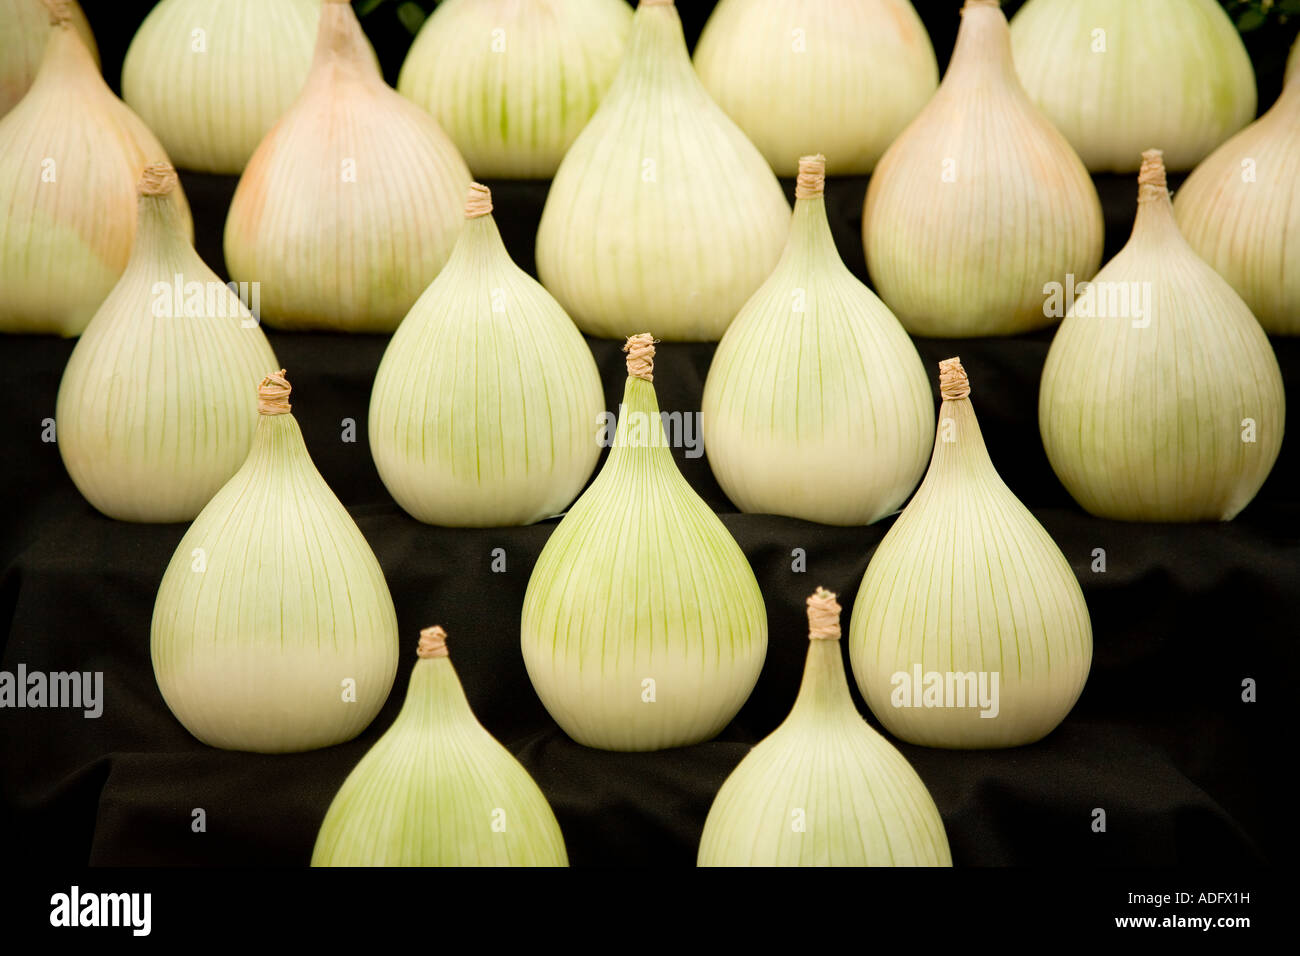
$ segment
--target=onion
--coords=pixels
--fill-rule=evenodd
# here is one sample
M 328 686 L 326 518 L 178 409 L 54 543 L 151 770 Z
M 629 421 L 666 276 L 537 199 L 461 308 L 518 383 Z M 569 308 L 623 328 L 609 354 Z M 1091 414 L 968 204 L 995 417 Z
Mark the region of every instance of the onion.
M 423 25 L 402 67 L 397 90 L 432 113 L 446 130 L 478 176 L 506 178 L 551 178 L 565 153 L 591 117 L 617 71 L 632 13 L 623 0 L 443 0 Z
M 825 152 L 830 174 L 868 174 L 888 146 L 933 95 L 938 82 L 938 68 L 926 29 L 908 0 L 721 0 L 713 11 L 697 44 L 694 61 L 704 86 L 759 149 L 780 176 L 797 174 L 796 156 Z
M 147 164 L 169 162 L 164 150 L 140 119 L 111 92 L 100 74 L 96 61 L 74 27 L 73 13 L 65 0 L 47 0 L 48 40 L 39 72 L 26 96 L 0 122 L 0 332 L 80 334 L 126 268 L 135 235 L 138 213 L 135 187 Z M 193 234 L 189 211 L 181 188 L 172 192 L 187 237 Z
M 567 866 L 563 836 L 548 802 L 522 766 L 475 719 L 447 653 L 445 631 L 440 627 L 423 629 L 405 703 L 396 720 L 348 776 L 332 802 L 319 832 L 312 859 L 312 866 Z
M 363 535 L 313 465 L 288 402 L 290 388 L 282 370 L 265 378 L 258 389 L 260 418 L 247 461 L 202 510 L 179 544 L 159 586 L 152 623 L 152 659 L 159 690 L 175 717 L 199 740 L 217 748 L 283 754 L 331 746 L 356 737 L 379 712 L 392 686 L 397 662 L 397 617 L 382 572 Z
M 531 681 L 548 712 L 572 739 L 587 746 L 613 750 L 644 751 L 697 743 L 717 735 L 738 711 L 755 685 L 767 648 L 766 615 L 762 597 L 746 557 L 722 523 L 692 489 L 674 464 L 652 384 L 654 345 L 648 333 L 628 339 L 628 377 L 613 445 L 604 467 L 553 532 L 532 571 L 522 611 L 522 651 Z
M 702 430 L 710 464 L 723 490 L 743 511 L 780 514 L 836 525 L 868 524 L 896 510 L 913 490 L 924 469 L 934 427 L 933 403 L 927 377 L 918 353 L 896 318 L 844 265 L 834 245 L 826 213 L 823 157 L 812 156 L 801 159 L 794 216 L 786 249 L 774 272 L 744 307 L 725 334 L 711 363 L 703 395 Z
M 561 512 L 581 490 L 599 458 L 598 434 L 604 403 L 602 385 L 590 349 L 553 297 L 511 261 L 491 215 L 491 194 L 485 186 L 474 184 L 469 187 L 465 227 L 449 262 L 395 332 L 376 376 L 370 407 L 370 444 L 381 478 L 399 504 L 418 520 L 440 525 L 485 526 L 529 524 Z
M 1082 691 L 1092 659 L 1092 634 L 1087 606 L 1073 570 L 1047 532 L 1001 480 L 989 458 L 971 402 L 969 382 L 958 358 L 940 362 L 941 409 L 933 457 L 921 487 L 878 546 L 865 573 L 854 606 L 849 645 L 853 672 L 865 701 L 887 730 L 909 743 L 948 748 L 1012 747 L 1035 742 L 1051 732 L 1067 715 Z
M 1040 388 L 1039 419 L 1044 445 L 1054 471 L 1077 502 L 1095 516 L 1132 521 L 1229 521 L 1249 503 L 1264 482 L 1279 452 L 1285 426 L 1285 402 L 1279 366 L 1266 336 L 1243 299 L 1186 243 L 1175 221 L 1159 150 L 1144 152 L 1136 220 L 1129 243 L 1102 270 L 1067 315 L 1050 347 Z
M 4 25 L 0 32 L 0 118 L 9 111 L 26 93 L 35 78 L 47 44 L 50 20 L 48 6 L 41 0 L 0 0 L 0 22 Z M 99 57 L 93 34 L 79 5 L 73 0 L 68 0 L 67 7 L 74 27 L 98 65 Z
M 267 339 L 244 303 L 197 257 L 171 196 L 179 185 L 170 165 L 149 165 L 140 184 L 139 229 L 127 269 L 78 340 L 62 377 L 56 409 L 59 451 L 77 488 L 100 512 L 120 520 L 162 522 L 191 521 L 246 460 L 258 419 L 255 387 L 276 360 Z
M 750 752 L 727 779 L 711 806 L 701 840 L 697 862 L 702 866 L 951 866 L 951 856 L 941 817 L 926 787 L 905 758 L 858 714 L 847 687 L 840 643 L 839 607 L 835 595 L 821 588 L 807 600 L 810 644 L 802 683 L 794 708 L 784 722 Z
M 602 104 L 565 157 L 550 188 L 539 227 L 536 252 L 539 277 L 584 333 L 620 340 L 637 327 L 653 326 L 666 341 L 716 341 L 741 307 L 775 266 L 785 240 L 790 210 L 779 183 L 760 153 L 706 93 L 690 62 L 680 20 L 671 0 L 642 0 L 634 16 L 624 61 Z
M 1255 116 L 1256 90 L 1253 69 L 1239 33 L 1217 0 L 1029 0 L 1016 14 L 1011 25 L 1016 68 L 1030 96 L 1069 141 L 1091 171 L 1128 173 L 1137 169 L 1140 150 L 1155 142 L 1165 151 L 1168 169 L 1189 169 Z
M 1019 334 L 1056 321 L 1044 307 L 1044 285 L 1092 276 L 1101 260 L 1104 226 L 1100 203 L 1091 178 L 1069 145 L 1027 98 L 1013 66 L 1007 24 L 995 0 L 966 0 L 953 57 L 938 92 L 884 155 L 870 181 L 864 209 L 863 236 L 867 262 L 877 292 L 907 329 L 918 336 L 951 337 Z
M 269 326 L 291 330 L 322 329 L 357 332 L 392 332 L 445 263 L 460 231 L 462 200 L 471 179 L 466 165 L 434 119 L 385 84 L 360 26 L 346 0 L 324 0 L 314 61 L 300 96 L 259 145 L 241 179 L 230 208 L 224 239 L 226 261 L 234 279 L 262 283 L 262 316 Z
M 151 10 L 131 42 L 123 64 L 122 85 L 124 97 L 158 135 L 179 166 L 210 173 L 241 174 L 261 140 L 299 94 L 311 65 L 322 0 L 162 0 Z
M 1278 100 L 1263 116 L 1220 147 L 1197 167 L 1175 196 L 1174 210 L 1181 230 L 1191 247 L 1223 276 L 1242 297 L 1267 332 L 1283 335 L 1300 335 L 1300 84 L 1289 82 Z

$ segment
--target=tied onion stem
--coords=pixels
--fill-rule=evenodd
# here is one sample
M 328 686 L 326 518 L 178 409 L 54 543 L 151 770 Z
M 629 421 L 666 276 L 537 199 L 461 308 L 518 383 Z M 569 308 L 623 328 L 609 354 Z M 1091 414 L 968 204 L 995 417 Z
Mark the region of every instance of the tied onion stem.
M 1232 519 L 1254 498 L 1277 458 L 1285 429 L 1285 404 L 1282 377 L 1270 343 L 1244 300 L 1194 251 L 1180 232 L 1166 184 L 1164 160 L 1159 149 L 1143 152 L 1136 220 L 1129 241 L 1072 306 L 1049 349 L 1040 389 L 1039 423 L 1049 462 L 1068 491 L 1089 513 L 1119 521 L 1208 521 Z
M 164 575 L 156 598 L 152 629 L 152 657 L 158 686 L 171 712 L 197 738 L 213 747 L 268 753 L 296 752 L 334 745 L 357 736 L 379 712 L 393 683 L 397 661 L 396 615 L 383 574 L 362 533 L 314 467 L 291 409 L 289 383 L 284 369 L 266 376 L 257 390 L 259 415 L 255 437 L 246 462 L 202 510 L 182 539 Z
M 941 817 L 922 780 L 899 752 L 859 716 L 848 690 L 840 643 L 840 607 L 835 594 L 819 587 L 807 601 L 809 646 L 802 683 L 794 706 L 786 720 L 746 756 L 719 790 L 706 821 L 697 858 L 700 866 L 949 866 L 952 861 Z
M 710 464 L 723 490 L 743 511 L 780 514 L 836 525 L 868 524 L 896 510 L 909 495 L 924 470 L 934 427 L 933 401 L 924 368 L 914 345 L 890 310 L 846 268 L 834 246 L 824 198 L 826 160 L 820 154 L 800 159 L 794 214 L 786 247 L 776 269 L 738 314 L 715 353 L 704 388 L 701 424 Z
M 394 723 L 349 774 L 331 804 L 319 831 L 312 859 L 312 866 L 567 866 L 567 857 L 560 828 L 543 794 L 519 762 L 486 731 L 473 714 L 448 653 L 446 630 L 436 626 L 422 629 L 405 702 Z
M 673 461 L 653 385 L 655 348 L 651 334 L 645 333 L 627 339 L 627 381 L 612 446 L 604 467 L 553 532 L 534 567 L 523 604 L 521 645 L 530 680 L 551 716 L 576 742 L 601 749 L 640 751 L 687 745 L 716 736 L 740 708 L 756 682 L 767 647 L 766 614 L 760 591 L 746 557 L 714 512 L 696 495 Z
M 958 357 L 940 363 L 941 408 L 931 464 L 920 488 L 877 547 L 859 588 L 850 631 L 850 657 L 857 684 L 871 710 L 889 732 L 913 744 L 960 749 L 1021 746 L 1041 739 L 1061 723 L 1081 694 L 1093 657 L 1091 625 L 1084 596 L 1070 564 L 1043 527 L 1001 480 L 989 457 L 970 398 L 970 381 Z
M 416 302 L 390 341 L 376 376 L 370 407 L 370 445 L 381 478 L 398 503 L 417 520 L 449 526 L 501 526 L 529 524 L 560 513 L 580 491 L 600 456 L 597 438 L 605 398 L 591 351 L 561 307 L 540 285 L 511 261 L 492 217 L 492 197 L 488 188 L 476 183 L 468 186 L 464 230 L 445 268 Z

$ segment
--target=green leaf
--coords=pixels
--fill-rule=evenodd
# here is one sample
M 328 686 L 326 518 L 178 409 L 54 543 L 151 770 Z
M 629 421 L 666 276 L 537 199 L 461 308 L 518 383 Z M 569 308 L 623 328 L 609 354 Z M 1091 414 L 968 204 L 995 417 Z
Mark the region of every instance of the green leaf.
M 1254 30 L 1263 25 L 1267 20 L 1266 14 L 1256 9 L 1247 9 L 1240 14 L 1237 19 L 1237 27 L 1240 33 L 1245 33 Z
M 388 0 L 358 0 L 354 8 L 356 15 L 360 18 L 368 15 Z
M 428 15 L 417 3 L 408 0 L 400 5 L 396 11 L 399 19 L 409 32 L 413 35 L 417 33 Z

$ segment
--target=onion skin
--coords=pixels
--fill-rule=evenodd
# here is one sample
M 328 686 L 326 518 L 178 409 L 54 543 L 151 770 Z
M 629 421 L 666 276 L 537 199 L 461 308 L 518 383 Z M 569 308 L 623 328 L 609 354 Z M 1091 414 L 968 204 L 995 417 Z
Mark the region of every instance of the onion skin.
M 782 724 L 750 751 L 721 787 L 706 819 L 698 855 L 699 866 L 951 866 L 951 856 L 942 820 L 922 780 L 902 755 L 858 714 L 847 687 L 839 639 L 811 639 L 802 683 L 794 708 Z
M 392 686 L 397 662 L 397 616 L 379 565 L 359 529 L 312 464 L 297 423 L 291 414 L 262 414 L 248 460 L 207 505 L 183 537 L 163 577 L 156 600 L 152 628 L 152 659 L 159 690 L 174 715 L 196 738 L 212 747 L 265 753 L 290 753 L 331 746 L 356 737 L 379 712 Z
M 784 246 L 790 213 L 782 188 L 763 157 L 705 91 L 691 65 L 678 13 L 671 4 L 642 4 L 635 13 L 624 60 L 599 109 L 568 152 L 551 185 L 539 227 L 536 250 L 539 278 L 584 333 L 597 337 L 623 338 L 636 327 L 651 327 L 665 341 L 717 341 L 740 308 L 771 271 Z
M 614 441 L 605 466 L 552 533 L 531 574 L 522 612 L 521 645 L 530 680 L 549 713 L 571 738 L 586 746 L 610 750 L 645 751 L 698 743 L 717 735 L 741 708 L 757 681 L 767 648 L 766 611 L 748 560 L 720 520 L 694 492 L 678 470 L 666 442 L 652 383 L 629 375 Z M 649 425 L 638 433 L 630 421 Z
M 1056 322 L 1044 307 L 1044 285 L 1091 277 L 1100 263 L 1105 238 L 1102 211 L 1093 181 L 1067 142 L 1029 100 L 1016 77 L 1005 19 L 997 5 L 977 2 L 967 3 L 951 63 L 937 93 L 883 156 L 869 183 L 863 215 L 863 239 L 867 262 L 876 291 L 911 334 L 930 337 L 963 337 L 1022 334 Z
M 797 156 L 825 152 L 830 175 L 869 174 L 888 146 L 931 98 L 938 84 L 938 67 L 926 29 L 909 0 L 721 0 L 713 11 L 696 47 L 694 62 L 705 88 L 759 149 L 780 177 L 797 173 Z
M 1066 489 L 1088 513 L 1117 521 L 1230 521 L 1254 498 L 1277 458 L 1285 428 L 1285 399 L 1279 365 L 1264 332 L 1244 301 L 1186 242 L 1175 221 L 1157 151 L 1148 151 L 1151 173 L 1144 167 L 1136 220 L 1130 241 L 1098 274 L 1093 283 L 1109 289 L 1149 288 L 1150 309 L 1143 316 L 1089 317 L 1074 304 L 1053 340 L 1044 368 L 1039 401 L 1040 430 L 1050 463 Z
M 429 111 L 445 129 L 479 178 L 552 178 L 566 152 L 596 110 L 619 65 L 632 12 L 624 0 L 443 0 L 424 23 L 403 64 L 397 87 L 402 94 Z
M 874 552 L 855 601 L 849 640 L 852 669 L 863 697 L 884 728 L 901 739 L 924 746 L 958 749 L 1016 747 L 1040 740 L 1060 724 L 1080 696 L 1091 666 L 1093 643 L 1088 608 L 1073 569 L 1047 532 L 1001 480 L 987 452 L 970 399 L 944 395 L 931 465 L 920 488 Z M 984 675 L 989 690 L 997 674 L 996 699 L 988 706 L 922 706 L 894 694 L 905 686 L 897 675 L 912 676 L 918 667 L 921 673 Z
M 599 458 L 598 436 L 605 395 L 590 349 L 553 297 L 511 261 L 490 213 L 468 218 L 452 257 L 395 332 L 377 372 L 370 405 L 370 446 L 382 480 L 403 509 L 420 521 L 447 526 L 482 527 L 530 524 L 562 512 L 584 486 Z
M 75 346 L 61 380 L 56 408 L 59 452 L 78 490 L 102 513 L 117 520 L 166 523 L 192 520 L 247 459 L 257 422 L 256 386 L 277 361 L 262 330 L 240 301 L 199 258 L 184 236 L 184 223 L 169 196 L 140 197 L 140 224 L 128 267 Z M 167 299 L 179 276 L 183 287 L 197 282 L 216 309 L 193 314 L 170 307 L 159 316 L 159 289 Z
M 0 0 L 0 24 L 4 24 L 4 29 L 0 29 L 0 95 L 0 118 L 20 101 L 29 89 L 37 73 L 46 47 L 50 23 L 50 13 L 43 0 Z M 94 37 L 82 9 L 75 0 L 69 0 L 67 5 L 75 28 L 98 66 L 99 56 Z
M 240 180 L 229 211 L 224 234 L 225 257 L 233 278 L 262 283 L 262 317 L 268 326 L 289 331 L 392 332 L 448 259 L 461 228 L 463 196 L 471 180 L 467 166 L 435 120 L 384 83 L 364 35 L 349 5 L 331 0 L 322 9 L 315 59 L 302 93 L 259 145 Z
M 1131 173 L 1138 169 L 1142 150 L 1154 145 L 1164 150 L 1168 170 L 1188 170 L 1253 118 L 1257 106 L 1254 72 L 1239 33 L 1217 0 L 1030 0 L 1016 12 L 1011 24 L 1016 67 L 1028 94 L 1069 141 L 1091 172 Z M 1105 51 L 1093 50 L 1104 41 Z
M 162 147 L 138 117 L 110 91 L 88 49 L 69 23 L 51 28 L 42 65 L 27 95 L 0 122 L 0 331 L 78 336 L 117 282 L 130 258 L 138 217 L 135 187 L 146 165 L 170 161 Z M 183 189 L 172 192 L 188 239 L 194 230 Z
M 123 63 L 122 86 L 124 98 L 158 135 L 179 167 L 208 173 L 239 175 L 275 121 L 292 105 L 309 73 L 322 0 L 163 0 L 152 9 L 133 38 Z
M 1279 335 L 1300 335 L 1300 85 L 1292 81 L 1285 86 L 1278 101 L 1263 116 L 1221 146 L 1195 169 L 1175 195 L 1174 208 L 1179 227 L 1191 247 L 1223 276 L 1246 303 L 1267 333 Z
M 395 722 L 353 769 L 334 798 L 318 833 L 311 866 L 568 866 L 561 828 L 543 794 L 516 759 L 477 722 L 449 658 L 423 656 L 412 670 L 405 702 Z
M 712 471 L 729 498 L 745 512 L 779 514 L 835 525 L 867 525 L 896 510 L 910 494 L 924 471 L 934 430 L 934 406 L 926 373 L 913 342 L 882 302 L 846 269 L 836 249 L 826 216 L 825 199 L 818 184 L 816 194 L 798 197 L 786 250 L 772 275 L 747 303 L 725 333 L 710 366 L 702 400 L 702 432 Z M 805 157 L 807 169 L 819 168 L 818 157 Z

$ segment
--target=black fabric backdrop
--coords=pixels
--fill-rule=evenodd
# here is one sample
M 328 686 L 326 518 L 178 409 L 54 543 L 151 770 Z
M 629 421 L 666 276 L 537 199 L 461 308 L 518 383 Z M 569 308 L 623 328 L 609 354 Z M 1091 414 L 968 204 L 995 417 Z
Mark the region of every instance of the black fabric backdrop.
M 960 354 L 976 389 L 974 401 L 994 461 L 1006 482 L 1051 533 L 1077 572 L 1091 610 L 1096 653 L 1085 693 L 1065 723 L 1040 744 L 1008 751 L 952 752 L 898 745 L 929 786 L 944 819 L 956 864 L 1139 865 L 1252 863 L 1287 859 L 1294 840 L 1278 775 L 1284 683 L 1294 671 L 1300 573 L 1300 454 L 1290 439 L 1258 499 L 1230 525 L 1141 525 L 1094 520 L 1074 505 L 1050 471 L 1035 422 L 1038 382 L 1051 330 L 1012 339 L 916 342 L 927 366 Z M 7 335 L 0 342 L 0 446 L 7 456 L 0 485 L 0 613 L 8 624 L 1 669 L 104 671 L 106 705 L 99 720 L 60 710 L 0 710 L 0 841 L 11 857 L 60 864 L 307 864 L 322 815 L 345 776 L 396 715 L 415 656 L 404 653 L 392 696 L 370 729 L 349 744 L 302 755 L 264 756 L 217 751 L 199 744 L 171 717 L 156 688 L 149 658 L 149 627 L 155 590 L 185 527 L 134 525 L 108 521 L 80 498 L 43 433 L 72 341 Z M 757 689 L 731 726 L 712 743 L 651 754 L 604 753 L 573 744 L 551 721 L 530 686 L 518 650 L 519 613 L 530 570 L 555 521 L 521 529 L 453 530 L 423 526 L 400 511 L 378 480 L 364 432 L 370 387 L 386 337 L 269 333 L 294 385 L 295 411 L 316 464 L 363 530 L 385 571 L 410 650 L 420 627 L 439 621 L 452 635 L 453 658 L 476 715 L 528 768 L 556 810 L 574 865 L 690 865 L 713 794 L 752 744 L 776 727 L 793 703 L 807 646 L 803 599 L 819 584 L 839 592 L 847 616 L 866 564 L 891 522 L 851 530 L 735 511 L 712 478 L 706 459 L 674 454 L 691 484 L 722 517 L 754 566 L 767 603 L 771 647 Z M 665 411 L 696 411 L 713 346 L 663 344 L 657 357 L 656 388 Z M 516 262 L 533 272 L 533 242 L 547 184 L 492 182 L 498 223 Z M 184 174 L 202 257 L 222 273 L 221 231 L 235 179 Z M 842 178 L 827 185 L 836 242 L 847 263 L 866 280 L 859 230 L 866 178 Z M 1136 187 L 1130 178 L 1100 177 L 1109 257 L 1123 244 L 1132 222 Z M 139 16 L 104 22 L 104 9 L 88 7 L 112 78 Z M 612 410 L 620 400 L 624 374 L 619 342 L 591 340 Z M 1274 339 L 1296 422 L 1300 342 Z M 956 16 L 922 7 L 944 63 Z M 695 34 L 710 4 L 691 5 L 687 33 Z M 1260 681 L 1260 703 L 1241 701 L 1245 678 Z M 807 572 L 792 571 L 793 548 L 807 550 Z M 508 569 L 493 573 L 491 551 L 505 548 Z M 1106 572 L 1089 570 L 1096 547 L 1106 549 Z M 1107 811 L 1106 833 L 1090 828 L 1095 807 Z M 207 832 L 190 830 L 195 808 L 206 810 Z M 376 41 L 390 73 L 402 56 Z M 343 419 L 356 421 L 356 441 L 343 441 Z

